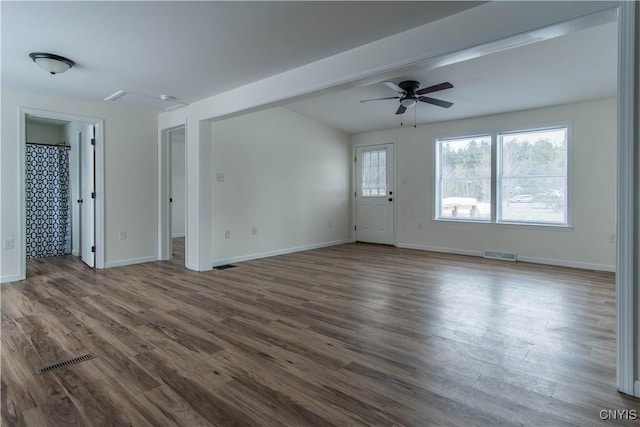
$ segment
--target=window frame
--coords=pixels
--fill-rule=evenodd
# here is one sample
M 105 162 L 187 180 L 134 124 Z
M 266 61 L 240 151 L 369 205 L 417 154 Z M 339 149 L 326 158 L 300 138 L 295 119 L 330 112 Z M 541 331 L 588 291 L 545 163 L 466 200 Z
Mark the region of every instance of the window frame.
M 562 228 L 571 227 L 571 196 L 572 192 L 570 167 L 571 163 L 571 128 L 570 123 L 565 122 L 551 125 L 514 130 L 496 132 L 495 146 L 496 154 L 496 182 L 495 191 L 496 195 L 495 200 L 495 224 L 501 224 L 520 225 L 527 226 L 558 227 Z M 503 181 L 502 142 L 501 137 L 515 134 L 532 133 L 558 130 L 561 129 L 566 129 L 566 140 L 565 151 L 566 157 L 565 178 L 565 222 L 529 221 L 503 219 L 502 205 L 503 199 Z
M 501 226 L 532 227 L 539 227 L 543 229 L 556 228 L 569 229 L 573 228 L 572 221 L 573 199 L 572 162 L 573 131 L 571 121 L 561 121 L 537 126 L 527 126 L 462 135 L 438 137 L 434 140 L 434 156 L 435 160 L 433 217 L 434 221 L 443 222 L 457 222 L 479 224 L 488 224 Z M 566 161 L 565 180 L 566 184 L 565 205 L 565 223 L 554 222 L 506 220 L 502 219 L 502 181 L 503 177 L 502 170 L 502 150 L 500 137 L 505 135 L 521 133 L 531 133 L 549 131 L 566 128 Z M 441 142 L 454 140 L 476 138 L 489 138 L 491 146 L 491 208 L 490 219 L 469 218 L 461 217 L 441 217 L 442 187 Z
M 493 154 L 494 146 L 494 135 L 488 132 L 475 134 L 441 138 L 435 139 L 435 157 L 436 163 L 435 172 L 436 174 L 435 179 L 436 185 L 435 192 L 434 215 L 434 219 L 440 221 L 467 222 L 484 224 L 493 222 L 493 205 L 495 197 L 495 188 L 493 180 L 493 169 L 494 158 Z M 442 208 L 442 171 L 441 154 L 442 156 L 441 143 L 443 142 L 467 139 L 473 139 L 475 138 L 485 138 L 489 139 L 491 150 L 491 169 L 489 178 L 490 180 L 491 215 L 489 219 L 465 217 L 449 217 L 441 216 Z

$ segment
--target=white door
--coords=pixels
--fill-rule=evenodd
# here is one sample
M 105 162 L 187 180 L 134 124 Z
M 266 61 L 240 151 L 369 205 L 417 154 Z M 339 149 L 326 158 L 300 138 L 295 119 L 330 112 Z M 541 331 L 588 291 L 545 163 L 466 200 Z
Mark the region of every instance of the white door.
M 92 143 L 95 139 L 95 126 L 88 126 L 87 133 L 82 136 L 79 142 L 80 168 L 80 228 L 81 232 L 80 239 L 80 253 L 82 261 L 91 267 L 95 267 L 95 147 Z
M 394 244 L 394 202 L 395 198 L 394 179 L 394 144 L 389 144 L 371 146 L 357 147 L 356 152 L 356 241 L 383 244 Z

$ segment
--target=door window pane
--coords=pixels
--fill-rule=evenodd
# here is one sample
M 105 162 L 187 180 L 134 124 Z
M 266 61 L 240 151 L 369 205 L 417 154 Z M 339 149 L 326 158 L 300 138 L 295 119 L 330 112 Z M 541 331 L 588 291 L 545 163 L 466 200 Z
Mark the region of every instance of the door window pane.
M 386 157 L 386 149 L 380 149 L 382 150 L 363 151 L 362 156 L 362 184 L 361 193 L 363 197 L 379 197 L 387 195 L 387 187 L 386 166 L 387 162 Z

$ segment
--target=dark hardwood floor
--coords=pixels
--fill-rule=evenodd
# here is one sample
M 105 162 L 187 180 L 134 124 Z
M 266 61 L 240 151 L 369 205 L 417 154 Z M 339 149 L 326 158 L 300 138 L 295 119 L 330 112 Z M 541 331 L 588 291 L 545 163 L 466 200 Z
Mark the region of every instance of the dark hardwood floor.
M 71 256 L 28 261 L 28 280 L 2 286 L 2 355 L 1 360 L 2 424 L 37 426 L 209 426 L 244 425 L 248 426 L 367 425 L 377 426 L 632 425 L 633 421 L 600 420 L 600 410 L 640 409 L 640 402 L 615 390 L 615 303 L 613 274 L 496 261 L 362 244 L 351 244 L 242 263 L 233 268 L 200 273 L 184 270 L 183 241 L 176 241 L 174 260 L 93 271 Z M 96 359 L 37 375 L 35 369 L 89 352 L 95 353 Z

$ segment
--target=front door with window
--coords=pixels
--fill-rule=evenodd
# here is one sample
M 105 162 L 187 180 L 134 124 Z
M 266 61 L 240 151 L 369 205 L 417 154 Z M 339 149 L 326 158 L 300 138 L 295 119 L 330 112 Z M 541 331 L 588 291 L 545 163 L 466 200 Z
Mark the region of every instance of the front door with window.
M 393 144 L 385 144 L 383 145 L 357 147 L 356 152 L 356 241 L 394 245 L 394 203 L 395 197 L 393 164 L 394 160 Z

